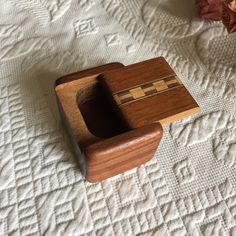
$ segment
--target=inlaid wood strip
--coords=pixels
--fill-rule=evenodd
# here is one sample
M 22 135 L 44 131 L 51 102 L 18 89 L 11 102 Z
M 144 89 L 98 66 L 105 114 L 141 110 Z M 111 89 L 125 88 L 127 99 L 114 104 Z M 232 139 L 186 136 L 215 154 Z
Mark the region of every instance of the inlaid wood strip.
M 128 90 L 123 91 L 113 94 L 113 96 L 115 100 L 118 105 L 124 105 L 134 101 L 146 98 L 150 96 L 154 96 L 155 95 L 178 87 L 183 86 L 183 85 L 180 79 L 176 76 L 171 76 L 173 77 L 169 77 L 161 79 L 156 80 L 150 83 L 150 82 L 131 88 L 126 89 Z

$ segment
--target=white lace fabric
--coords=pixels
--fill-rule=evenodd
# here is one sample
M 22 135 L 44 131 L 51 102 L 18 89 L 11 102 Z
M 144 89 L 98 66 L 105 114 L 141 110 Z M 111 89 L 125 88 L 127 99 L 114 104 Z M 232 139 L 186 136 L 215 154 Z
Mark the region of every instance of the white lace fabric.
M 166 235 L 236 235 L 236 80 L 236 34 L 228 34 L 221 23 L 204 22 L 196 18 L 196 10 L 192 1 L 182 0 L 175 1 L 165 0 L 50 0 L 0 0 L 0 235 Z M 116 61 L 128 64 L 163 55 L 176 72 L 201 107 L 201 113 L 164 127 L 164 136 L 153 159 L 140 167 L 96 184 L 86 182 L 77 167 L 59 117 L 56 104 L 53 84 L 58 77 L 73 72 Z

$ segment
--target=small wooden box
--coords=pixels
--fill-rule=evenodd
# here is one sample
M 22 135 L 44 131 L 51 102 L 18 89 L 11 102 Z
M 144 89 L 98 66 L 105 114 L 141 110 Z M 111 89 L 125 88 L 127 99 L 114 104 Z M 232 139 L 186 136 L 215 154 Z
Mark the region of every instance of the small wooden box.
M 97 78 L 102 72 L 123 67 L 121 63 L 114 63 L 69 75 L 68 75 L 57 80 L 55 88 L 60 112 L 72 142 L 74 149 L 76 155 L 82 171 L 88 181 L 92 182 L 96 182 L 118 174 L 135 167 L 139 166 L 152 158 L 157 148 L 162 137 L 162 126 L 158 123 L 151 124 L 135 129 L 128 129 L 119 116 L 114 110 L 102 88 Z
M 87 180 L 91 182 L 96 182 L 118 174 L 135 167 L 139 166 L 152 158 L 158 146 L 163 134 L 162 127 L 160 123 L 165 124 L 175 120 L 195 113 L 200 110 L 197 104 L 178 78 L 174 72 L 163 58 L 157 58 L 128 66 L 117 63 L 113 63 L 62 77 L 57 80 L 55 89 L 62 118 L 66 126 L 78 160 L 82 170 Z

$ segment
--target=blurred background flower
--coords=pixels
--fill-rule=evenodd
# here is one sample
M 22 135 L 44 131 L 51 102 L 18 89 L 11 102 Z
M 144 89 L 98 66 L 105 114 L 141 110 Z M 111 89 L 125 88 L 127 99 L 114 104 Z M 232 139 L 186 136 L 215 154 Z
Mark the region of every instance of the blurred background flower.
M 209 20 L 220 21 L 224 22 L 223 23 L 226 27 L 229 33 L 231 33 L 236 32 L 236 0 L 196 0 L 196 4 L 198 5 L 199 9 L 199 13 L 200 17 Z

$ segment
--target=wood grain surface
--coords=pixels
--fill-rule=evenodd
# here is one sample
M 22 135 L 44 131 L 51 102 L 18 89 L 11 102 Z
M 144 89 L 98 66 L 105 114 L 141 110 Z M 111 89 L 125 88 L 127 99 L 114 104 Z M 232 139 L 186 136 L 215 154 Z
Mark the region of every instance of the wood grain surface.
M 163 57 L 159 57 L 135 64 L 102 73 L 99 77 L 99 80 L 103 86 L 107 94 L 113 101 L 113 105 L 120 114 L 130 129 L 141 127 L 151 123 L 158 122 L 164 125 L 201 111 L 198 105 L 191 95 L 184 86 L 181 81 Z
M 97 80 L 97 76 L 105 70 L 107 71 L 111 69 L 123 67 L 123 65 L 119 63 L 113 63 L 88 70 L 71 74 L 58 79 L 55 89 L 58 100 L 64 114 L 62 115 L 65 117 L 64 122 L 67 122 L 73 136 L 82 149 L 88 144 L 94 143 L 96 141 L 101 138 L 96 135 L 96 132 L 92 133 L 89 127 L 86 122 L 92 115 L 93 122 L 89 122 L 92 123 L 97 124 L 105 121 L 107 125 L 105 127 L 108 133 L 111 127 L 112 130 L 115 126 L 109 126 L 110 123 L 108 119 L 116 121 L 116 116 L 108 117 L 105 113 L 111 114 L 112 110 L 108 103 L 106 98 L 104 98 L 104 94 L 98 89 L 99 85 Z M 95 116 L 93 110 L 100 107 L 95 106 L 98 100 L 102 100 L 106 105 L 108 111 L 104 113 L 104 108 L 102 112 L 97 112 Z M 87 108 L 87 113 L 84 117 L 84 113 L 79 109 L 79 105 L 85 109 Z M 87 107 L 83 104 L 87 103 Z
M 91 182 L 96 182 L 118 174 L 123 172 L 127 170 L 138 166 L 146 162 L 152 158 L 158 146 L 163 134 L 162 126 L 158 123 L 155 123 L 136 129 L 130 131 L 113 137 L 109 139 L 103 140 L 87 146 L 85 149 L 85 154 L 88 160 L 87 165 L 88 165 L 86 178 Z

